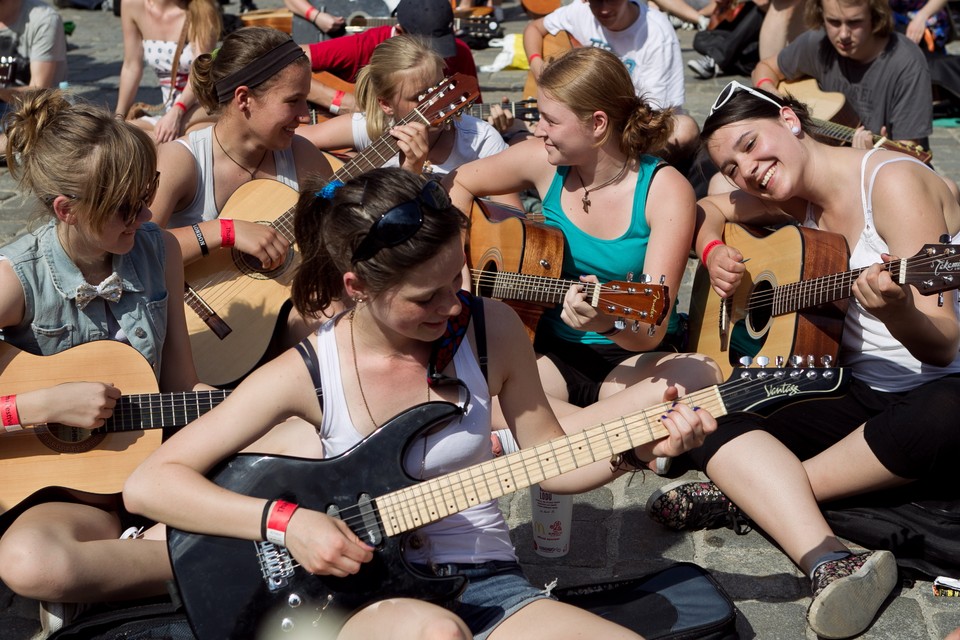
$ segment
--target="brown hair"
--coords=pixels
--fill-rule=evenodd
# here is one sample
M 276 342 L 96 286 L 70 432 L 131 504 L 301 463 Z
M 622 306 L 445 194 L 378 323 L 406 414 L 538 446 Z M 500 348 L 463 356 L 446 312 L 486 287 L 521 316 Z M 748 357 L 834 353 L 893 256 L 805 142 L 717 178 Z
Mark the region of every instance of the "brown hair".
M 540 78 L 540 88 L 572 111 L 582 122 L 589 122 L 595 112 L 602 111 L 608 116 L 610 123 L 606 135 L 600 143 L 604 145 L 611 135 L 617 135 L 620 150 L 629 157 L 636 157 L 651 150 L 663 148 L 673 131 L 673 109 L 657 110 L 650 106 L 644 99 L 637 97 L 633 83 L 622 61 L 610 52 L 596 47 L 574 48 L 547 63 Z
M 352 256 L 375 222 L 396 205 L 417 200 L 426 179 L 400 168 L 383 168 L 370 171 L 348 181 L 340 187 L 334 182 L 324 188 L 324 181 L 317 176 L 306 179 L 295 211 L 294 231 L 301 258 L 292 286 L 292 299 L 296 308 L 304 314 L 319 316 L 333 301 L 341 299 L 344 273 L 352 271 L 366 282 L 372 295 L 376 296 L 400 282 L 408 271 L 432 259 L 450 241 L 460 236 L 467 223 L 466 217 L 452 205 L 440 211 L 421 204 L 422 225 L 412 237 L 395 246 L 382 249 L 370 258 L 353 263 Z
M 81 102 L 70 103 L 59 90 L 42 89 L 20 93 L 16 105 L 4 118 L 7 138 L 6 153 L 11 173 L 22 189 L 32 192 L 46 207 L 48 213 L 52 213 L 52 200 L 59 195 L 76 196 L 75 211 L 89 222 L 92 229 L 99 232 L 122 205 L 136 207 L 155 179 L 157 162 L 154 143 L 144 131 L 100 107 Z
M 866 5 L 869 10 L 873 34 L 882 38 L 890 36 L 894 30 L 893 14 L 889 4 L 889 0 L 837 0 L 841 6 L 855 6 Z M 807 26 L 814 30 L 824 27 L 824 22 L 822 0 L 806 0 L 804 18 Z
M 375 48 L 369 63 L 361 69 L 357 77 L 356 86 L 357 103 L 361 105 L 365 113 L 367 132 L 370 138 L 374 140 L 380 137 L 390 125 L 390 119 L 379 106 L 378 98 L 389 102 L 395 97 L 405 74 L 421 73 L 425 76 L 435 76 L 444 70 L 444 61 L 422 37 L 402 34 L 387 39 Z
M 191 68 L 190 81 L 198 100 L 209 115 L 219 112 L 222 108 L 217 95 L 216 83 L 221 80 L 244 68 L 262 56 L 290 39 L 288 35 L 278 30 L 267 27 L 245 27 L 230 33 L 223 41 L 220 47 L 212 52 L 202 54 L 195 59 Z M 276 81 L 279 73 L 268 80 L 250 89 L 251 94 L 258 97 L 264 95 Z M 308 67 L 310 62 L 304 55 L 291 63 Z

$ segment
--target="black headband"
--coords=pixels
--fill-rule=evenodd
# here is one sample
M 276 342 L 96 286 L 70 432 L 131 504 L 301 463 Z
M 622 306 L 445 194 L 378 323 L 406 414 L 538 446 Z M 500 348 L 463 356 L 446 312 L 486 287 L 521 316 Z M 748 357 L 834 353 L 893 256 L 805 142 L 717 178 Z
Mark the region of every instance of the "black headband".
M 261 84 L 301 57 L 306 57 L 303 49 L 292 40 L 287 40 L 254 60 L 242 68 L 215 83 L 216 94 L 218 102 L 222 104 L 231 100 L 236 89 L 241 86 L 255 87 Z

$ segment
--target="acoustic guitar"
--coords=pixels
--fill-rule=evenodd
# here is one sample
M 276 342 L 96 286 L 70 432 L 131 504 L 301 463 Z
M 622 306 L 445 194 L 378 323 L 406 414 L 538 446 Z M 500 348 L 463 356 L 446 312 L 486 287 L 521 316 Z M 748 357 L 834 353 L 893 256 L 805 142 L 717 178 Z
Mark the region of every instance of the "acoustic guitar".
M 573 48 L 581 46 L 579 42 L 565 31 L 562 31 L 555 35 L 548 34 L 544 36 L 542 48 L 542 59 L 546 61 L 559 56 Z M 528 98 L 533 98 L 537 96 L 538 90 L 538 86 L 532 71 L 528 71 L 527 78 L 524 86 L 523 95 Z
M 464 576 L 434 577 L 421 573 L 407 564 L 402 553 L 411 531 L 464 510 L 668 435 L 659 418 L 671 407 L 668 402 L 553 440 L 425 481 L 414 480 L 403 469 L 402 454 L 418 436 L 461 416 L 462 408 L 446 402 L 430 402 L 406 410 L 342 455 L 323 460 L 248 454 L 233 456 L 209 474 L 215 484 L 249 496 L 274 500 L 280 498 L 342 519 L 358 537 L 375 548 L 373 560 L 363 564 L 357 574 L 343 578 L 310 574 L 301 567 L 286 548 L 275 544 L 169 530 L 168 544 L 174 575 L 192 628 L 199 640 L 313 635 L 319 627 L 332 633 L 351 612 L 379 599 L 406 597 L 442 602 L 455 598 L 465 586 Z M 759 411 L 784 400 L 839 393 L 848 381 L 843 369 L 740 369 L 728 382 L 688 394 L 684 400 L 719 417 L 735 411 Z
M 521 0 L 521 4 L 524 10 L 533 18 L 544 16 L 556 10 L 563 4 L 561 0 Z
M 778 91 L 784 95 L 789 95 L 806 104 L 811 114 L 811 120 L 814 126 L 813 133 L 836 145 L 847 146 L 852 143 L 855 130 L 861 120 L 847 102 L 844 95 L 839 92 L 826 92 L 820 89 L 816 79 L 806 78 L 798 81 L 783 81 L 778 84 Z M 932 158 L 932 152 L 915 143 L 904 141 L 895 141 L 879 135 L 872 134 L 873 146 L 901 152 L 915 157 L 928 164 Z
M 271 270 L 264 269 L 259 260 L 234 248 L 218 250 L 186 267 L 186 288 L 184 296 L 188 329 L 196 367 L 201 380 L 216 386 L 224 386 L 239 380 L 251 370 L 266 352 L 282 305 L 286 302 L 299 259 L 293 232 L 293 215 L 298 196 L 296 191 L 274 180 L 261 179 L 245 183 L 231 196 L 221 212 L 222 217 L 244 220 L 269 225 L 290 242 L 290 249 L 283 264 Z M 418 106 L 396 124 L 416 121 L 438 126 L 462 112 L 479 96 L 476 78 L 458 73 L 426 91 Z M 399 152 L 396 139 L 387 132 L 335 172 L 330 180 L 346 181 L 383 164 Z
M 559 229 L 528 219 L 521 210 L 486 200 L 475 199 L 470 214 L 471 225 L 467 243 L 467 258 L 470 269 L 486 273 L 506 272 L 552 279 L 560 279 L 564 250 L 564 237 Z M 553 302 L 507 299 L 506 301 L 520 316 L 532 342 L 538 321 L 546 307 L 553 306 Z
M 103 427 L 89 430 L 54 424 L 35 425 L 0 435 L 0 463 L 4 479 L 0 486 L 0 514 L 40 489 L 55 483 L 90 493 L 118 493 L 130 473 L 161 444 L 162 428 L 182 427 L 220 403 L 229 392 L 219 390 L 157 394 L 158 384 L 151 366 L 135 348 L 110 339 L 84 344 L 51 356 L 33 356 L 0 341 L 0 390 L 15 394 L 70 382 L 94 381 L 115 384 L 123 394 L 116 404 L 113 415 Z
M 848 301 L 853 284 L 865 268 L 844 271 L 849 257 L 845 239 L 837 234 L 794 226 L 783 227 L 771 233 L 730 223 L 725 226 L 724 242 L 739 249 L 748 260 L 742 282 L 732 297 L 721 299 L 710 285 L 707 271 L 701 264 L 695 276 L 690 307 L 690 349 L 713 358 L 725 373 L 732 371 L 743 356 L 754 356 L 763 351 L 785 354 L 827 356 L 836 361 Z M 922 296 L 960 288 L 960 279 L 953 276 L 960 268 L 956 245 L 926 244 L 915 256 L 886 263 L 885 267 L 898 284 L 912 284 Z

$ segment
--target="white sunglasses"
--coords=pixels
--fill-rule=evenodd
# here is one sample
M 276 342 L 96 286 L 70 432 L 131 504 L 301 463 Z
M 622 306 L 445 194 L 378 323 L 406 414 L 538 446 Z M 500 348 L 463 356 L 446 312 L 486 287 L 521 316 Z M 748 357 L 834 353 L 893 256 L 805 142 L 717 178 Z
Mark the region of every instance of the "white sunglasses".
M 766 101 L 776 106 L 778 110 L 783 108 L 785 105 L 779 103 L 764 93 L 737 81 L 731 81 L 723 88 L 711 108 L 709 115 L 713 115 L 715 111 L 723 107 L 735 94 L 739 90 L 745 91 L 750 94 L 756 97 Z

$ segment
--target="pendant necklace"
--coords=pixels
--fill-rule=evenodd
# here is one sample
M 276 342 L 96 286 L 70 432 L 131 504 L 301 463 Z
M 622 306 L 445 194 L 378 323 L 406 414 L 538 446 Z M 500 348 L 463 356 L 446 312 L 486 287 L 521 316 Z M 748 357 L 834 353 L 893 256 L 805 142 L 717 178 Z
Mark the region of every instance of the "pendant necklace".
M 354 319 L 357 308 L 353 308 L 350 312 L 348 319 L 350 326 L 350 339 L 351 349 L 358 386 L 363 404 L 369 419 L 375 429 L 380 427 L 373 417 L 366 398 L 360 376 L 355 345 L 354 330 Z M 423 479 L 424 475 L 428 435 L 424 435 L 424 442 L 423 451 L 420 464 L 419 479 Z M 430 388 L 428 383 L 426 389 L 426 401 L 430 402 Z
M 599 190 L 616 182 L 621 179 L 626 172 L 630 160 L 625 160 L 624 164 L 620 171 L 614 177 L 598 186 L 588 190 L 585 185 L 581 176 L 578 168 L 574 167 L 577 173 L 578 178 L 584 191 L 584 194 L 581 199 L 583 209 L 585 213 L 589 213 L 589 207 L 591 206 L 591 202 L 589 198 L 590 192 Z
M 226 157 L 250 176 L 250 180 L 253 180 L 255 174 L 259 169 L 267 154 L 268 150 L 264 149 L 263 153 L 259 161 L 252 171 L 247 169 L 227 152 L 219 140 L 215 125 L 213 128 L 213 134 L 218 146 Z

